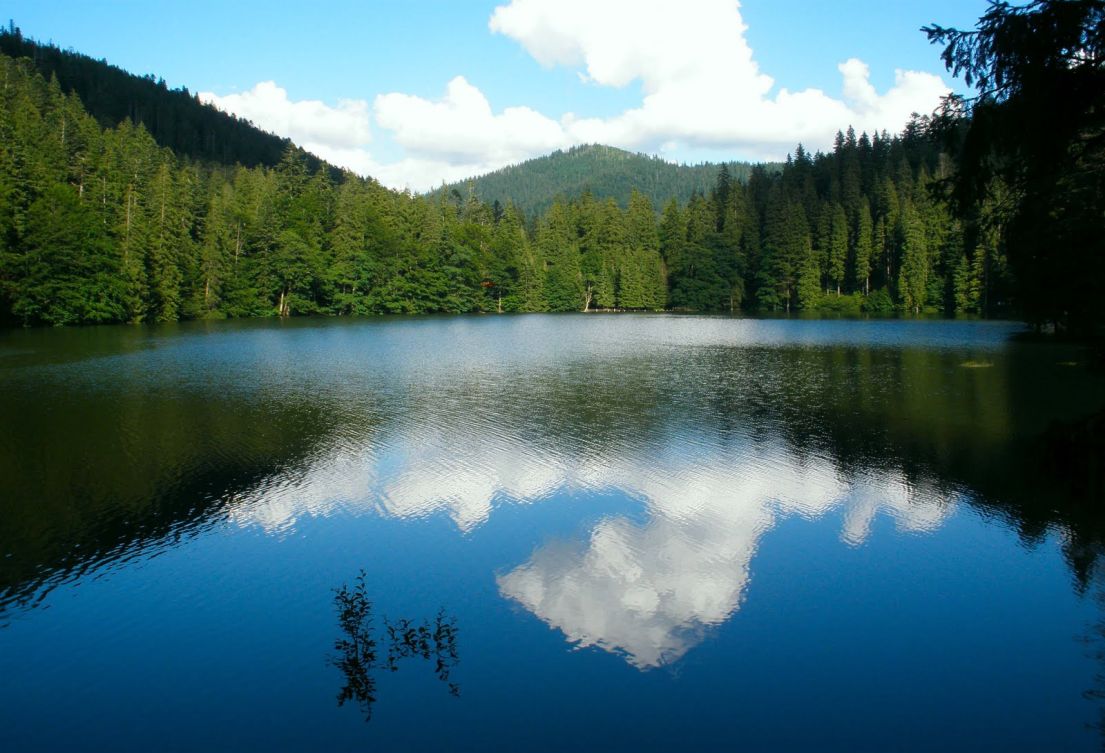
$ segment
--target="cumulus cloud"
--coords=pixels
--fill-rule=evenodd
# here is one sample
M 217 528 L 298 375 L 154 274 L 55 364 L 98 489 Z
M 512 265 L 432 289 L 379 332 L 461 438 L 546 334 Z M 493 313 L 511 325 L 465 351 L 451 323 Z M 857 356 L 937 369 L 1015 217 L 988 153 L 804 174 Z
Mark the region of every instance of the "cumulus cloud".
M 509 107 L 496 115 L 484 94 L 460 75 L 449 82 L 444 98 L 434 101 L 399 93 L 384 94 L 376 98 L 374 108 L 379 125 L 394 132 L 395 141 L 412 153 L 452 164 L 504 163 L 567 146 L 569 141 L 559 123 L 527 107 Z
M 373 100 L 343 100 L 334 107 L 318 101 L 293 101 L 274 82 L 263 82 L 247 92 L 220 97 L 206 92 L 201 98 L 293 140 L 324 158 L 396 188 L 423 190 L 576 144 L 601 143 L 648 152 L 691 153 L 696 149 L 727 152 L 740 159 L 782 159 L 799 141 L 811 149 L 828 149 L 836 132 L 852 124 L 859 130 L 900 130 L 912 112 L 931 112 L 949 89 L 938 75 L 898 69 L 892 87 L 880 93 L 871 83 L 869 66 L 853 56 L 838 65 L 842 85 L 838 96 L 813 88 L 792 91 L 779 87 L 755 60 L 737 0 L 686 0 L 678 5 L 662 0 L 514 0 L 493 10 L 488 29 L 515 41 L 543 67 L 572 67 L 590 85 L 617 88 L 640 85 L 641 103 L 612 117 L 592 117 L 584 113 L 545 114 L 515 102 L 497 111 L 477 85 L 458 75 L 448 82 L 440 99 L 399 92 L 382 93 Z M 405 152 L 397 160 L 377 161 L 369 151 L 371 119 Z
M 291 101 L 286 90 L 272 81 L 265 81 L 245 92 L 220 96 L 210 92 L 202 92 L 198 95 L 201 101 L 251 121 L 260 128 L 288 138 L 304 148 L 336 163 L 357 169 L 358 165 L 348 163 L 366 159 L 365 147 L 371 140 L 371 112 L 367 101 L 354 99 L 340 100 L 335 108 L 317 100 Z
M 266 130 L 288 138 L 303 148 L 335 164 L 398 189 L 424 190 L 445 181 L 459 180 L 571 144 L 560 124 L 527 107 L 510 107 L 495 115 L 485 95 L 460 75 L 448 83 L 444 98 L 435 101 L 400 93 L 378 95 L 373 105 L 358 99 L 340 100 L 335 107 L 317 100 L 291 100 L 286 90 L 272 81 L 262 82 L 245 92 L 220 96 L 211 92 L 199 93 L 200 100 L 245 119 Z M 373 116 L 383 128 L 393 131 L 393 140 L 407 150 L 407 157 L 386 162 L 378 161 L 370 150 Z
M 576 143 L 558 122 L 526 106 L 508 107 L 496 114 L 483 92 L 460 75 L 448 82 L 443 98 L 433 100 L 397 92 L 376 96 L 373 107 L 377 125 L 391 132 L 393 140 L 409 155 L 393 163 L 378 165 L 373 175 L 389 186 L 423 191 L 443 182 L 450 182 L 477 175 Z
M 948 89 L 937 75 L 897 70 L 894 86 L 880 95 L 870 83 L 868 66 L 854 57 L 840 64 L 843 98 L 835 98 L 818 89 L 772 92 L 775 80 L 761 71 L 745 38 L 746 29 L 737 0 L 700 0 L 675 5 L 659 1 L 613 0 L 597 4 L 586 0 L 515 0 L 494 10 L 489 29 L 518 41 L 542 65 L 582 66 L 587 79 L 601 86 L 620 87 L 639 81 L 644 95 L 640 105 L 611 118 L 590 118 L 567 115 L 561 121 L 574 142 L 603 142 L 634 149 L 655 150 L 672 142 L 691 148 L 727 149 L 742 157 L 780 159 L 800 141 L 815 149 L 828 147 L 836 131 L 852 124 L 858 129 L 899 131 L 912 112 L 930 112 Z

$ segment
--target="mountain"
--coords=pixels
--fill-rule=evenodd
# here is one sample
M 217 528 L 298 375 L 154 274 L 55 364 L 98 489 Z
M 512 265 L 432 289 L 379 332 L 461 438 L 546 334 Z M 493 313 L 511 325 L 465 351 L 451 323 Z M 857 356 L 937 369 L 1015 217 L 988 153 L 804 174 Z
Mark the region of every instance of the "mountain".
M 15 59 L 27 58 L 47 82 L 55 77 L 63 93 L 76 93 L 87 112 L 105 128 L 113 128 L 126 119 L 143 126 L 160 146 L 171 148 L 175 154 L 213 163 L 276 166 L 291 142 L 201 102 L 185 88 L 169 89 L 163 79 L 132 74 L 101 60 L 26 38 L 12 22 L 6 28 L 0 27 L 0 53 Z
M 633 188 L 649 197 L 658 209 L 672 197 L 684 204 L 695 191 L 706 195 L 715 184 L 720 166 L 717 162 L 685 165 L 668 162 L 661 158 L 601 145 L 583 145 L 530 160 L 436 189 L 433 194 L 456 192 L 466 197 L 470 188 L 480 200 L 490 203 L 497 201 L 504 205 L 510 200 L 529 217 L 543 214 L 557 198 L 573 199 L 588 190 L 598 198 L 613 198 L 623 207 L 627 206 Z M 754 168 L 751 164 L 739 162 L 727 163 L 732 178 L 745 183 Z M 766 164 L 768 172 L 777 172 L 782 165 Z

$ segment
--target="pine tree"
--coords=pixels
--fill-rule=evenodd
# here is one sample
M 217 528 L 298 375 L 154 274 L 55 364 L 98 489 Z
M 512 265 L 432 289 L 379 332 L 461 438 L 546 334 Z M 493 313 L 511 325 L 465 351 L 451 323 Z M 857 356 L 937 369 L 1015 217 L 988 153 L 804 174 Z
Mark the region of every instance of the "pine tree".
M 664 265 L 668 272 L 669 291 L 668 295 L 672 305 L 678 307 L 674 300 L 671 300 L 671 286 L 674 271 L 682 268 L 686 242 L 686 220 L 684 214 L 676 200 L 672 199 L 665 205 L 660 222 L 658 232 L 660 243 L 660 249 Z
M 635 255 L 635 262 L 641 278 L 642 293 L 637 307 L 652 310 L 661 309 L 667 305 L 667 280 L 661 253 L 661 242 L 657 224 L 655 211 L 649 197 L 634 190 L 631 195 L 626 216 L 627 245 Z
M 876 233 L 875 241 L 876 245 L 875 250 L 882 287 L 891 288 L 896 281 L 894 272 L 898 250 L 898 239 L 900 235 L 900 204 L 897 191 L 893 182 L 887 177 L 881 185 L 878 200 L 878 217 L 877 224 L 882 230 Z
M 854 260 L 854 282 L 857 290 L 862 290 L 865 295 L 870 294 L 870 284 L 871 262 L 873 254 L 873 232 L 872 219 L 869 202 L 864 198 L 860 204 L 860 209 L 854 235 L 853 254 Z
M 844 280 L 848 253 L 848 221 L 843 206 L 836 204 L 832 210 L 830 235 L 828 245 L 828 275 L 836 290 L 837 295 L 841 295 L 841 287 Z
M 583 311 L 589 302 L 585 297 L 585 291 L 581 272 L 577 234 L 568 209 L 563 203 L 554 204 L 539 224 L 535 244 L 539 258 L 544 262 L 544 300 L 550 311 Z
M 186 230 L 190 221 L 185 215 L 172 170 L 168 163 L 164 163 L 157 169 L 151 188 L 149 251 L 146 257 L 147 276 L 150 281 L 150 309 L 152 317 L 158 321 L 175 321 L 180 317 L 182 300 L 181 289 L 183 278 L 181 271 L 181 256 L 187 252 Z
M 541 310 L 541 305 L 530 301 L 527 307 L 527 298 L 541 288 L 540 284 L 531 284 L 529 290 L 523 286 L 523 270 L 525 265 L 533 263 L 521 216 L 517 209 L 511 204 L 501 209 L 491 239 L 491 259 L 486 278 L 488 293 L 496 298 L 494 310 L 498 312 L 526 310 L 531 306 L 536 310 Z
M 928 252 L 923 221 L 911 203 L 905 203 L 902 214 L 903 237 L 902 248 L 902 262 L 899 285 L 902 298 L 902 303 L 906 310 L 915 313 L 920 313 L 926 301 L 929 267 Z
M 798 304 L 803 310 L 812 311 L 818 308 L 822 300 L 820 268 L 815 254 L 812 249 L 806 255 L 799 271 L 797 290 Z
M 122 320 L 127 312 L 124 303 L 125 294 L 116 260 L 111 251 L 110 240 L 95 214 L 80 202 L 77 192 L 69 186 L 58 184 L 49 189 L 28 208 L 22 253 L 15 267 L 16 281 L 13 299 L 13 312 L 25 322 L 58 325 L 86 322 L 109 322 Z
M 780 186 L 775 187 L 769 197 L 766 209 L 763 231 L 762 256 L 756 276 L 756 304 L 761 310 L 774 311 L 789 305 L 789 299 L 786 288 L 786 278 L 788 273 L 786 261 L 789 232 L 788 221 L 788 204 Z
M 357 180 L 346 180 L 338 190 L 333 228 L 330 232 L 329 246 L 333 255 L 333 263 L 330 269 L 330 281 L 334 291 L 334 301 L 336 314 L 364 314 L 370 311 L 368 294 L 371 289 L 376 268 L 371 231 L 378 228 L 370 228 L 369 211 L 370 203 L 363 186 Z
M 233 189 L 230 183 L 215 184 L 211 186 L 206 213 L 203 218 L 200 245 L 200 271 L 202 279 L 202 296 L 196 303 L 195 309 L 199 317 L 212 316 L 221 309 L 223 287 L 230 273 L 234 249 L 233 222 Z

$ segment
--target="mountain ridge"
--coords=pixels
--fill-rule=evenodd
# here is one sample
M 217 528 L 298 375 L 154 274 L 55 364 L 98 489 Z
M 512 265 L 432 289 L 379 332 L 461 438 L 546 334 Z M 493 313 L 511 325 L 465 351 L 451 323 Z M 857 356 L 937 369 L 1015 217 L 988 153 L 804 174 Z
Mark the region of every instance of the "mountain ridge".
M 427 193 L 431 195 L 456 192 L 463 198 L 471 192 L 483 202 L 512 203 L 529 217 L 542 214 L 558 199 L 574 199 L 589 191 L 598 199 L 614 198 L 624 209 L 633 190 L 648 196 L 657 209 L 673 198 L 684 204 L 694 193 L 707 194 L 715 184 L 721 165 L 727 165 L 732 179 L 745 184 L 755 168 L 761 166 L 769 172 L 781 171 L 782 163 L 706 162 L 690 165 L 670 162 L 660 157 L 600 144 L 585 144 L 553 152 L 477 176 L 446 184 Z
M 203 161 L 227 165 L 238 163 L 248 167 L 277 165 L 292 141 L 262 129 L 247 119 L 237 117 L 201 101 L 185 87 L 169 88 L 163 79 L 150 75 L 138 75 L 110 63 L 105 59 L 96 59 L 82 53 L 25 37 L 12 20 L 5 26 L 0 26 L 0 53 L 14 59 L 27 58 L 47 82 L 54 78 L 63 93 L 75 93 L 88 112 L 105 128 L 114 128 L 127 119 L 145 128 L 159 145 L 172 149 L 175 154 Z M 311 166 L 318 167 L 323 161 L 310 154 Z

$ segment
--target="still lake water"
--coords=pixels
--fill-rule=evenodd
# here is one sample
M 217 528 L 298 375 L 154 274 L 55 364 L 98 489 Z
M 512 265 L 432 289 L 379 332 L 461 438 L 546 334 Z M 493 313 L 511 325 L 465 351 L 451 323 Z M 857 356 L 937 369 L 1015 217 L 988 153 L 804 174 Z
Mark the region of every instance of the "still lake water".
M 1100 516 L 1081 512 L 1077 483 L 1042 470 L 1040 437 L 1054 420 L 1070 420 L 1102 406 L 1105 390 L 1079 350 L 1012 342 L 1019 325 L 993 322 L 759 320 L 679 316 L 529 315 L 411 319 L 258 321 L 0 332 L 0 746 L 1 750 L 534 750 L 595 749 L 1098 750 L 1105 583 L 1094 563 L 1102 536 Z M 343 664 L 335 593 L 363 571 L 377 659 Z

